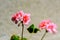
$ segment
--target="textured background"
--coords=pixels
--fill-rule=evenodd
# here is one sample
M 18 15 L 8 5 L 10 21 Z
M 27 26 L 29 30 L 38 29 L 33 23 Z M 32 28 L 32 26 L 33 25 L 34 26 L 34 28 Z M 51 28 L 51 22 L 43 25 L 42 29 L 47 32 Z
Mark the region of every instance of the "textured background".
M 51 19 L 53 22 L 57 24 L 58 28 L 57 27 L 58 33 L 54 35 L 49 33 L 45 36 L 44 40 L 60 40 L 60 26 L 59 28 L 60 24 L 59 26 L 60 22 L 60 0 L 0 0 L 0 40 L 9 40 L 10 36 L 13 34 L 17 34 L 21 35 L 21 27 L 18 28 L 17 25 L 14 24 L 11 20 L 11 15 L 15 13 L 20 10 L 22 10 L 27 13 L 31 13 L 31 23 L 30 24 L 34 23 L 36 26 L 37 27 L 41 20 L 47 19 Z M 39 32 L 36 34 L 29 34 L 27 30 L 25 29 L 28 27 L 25 27 L 24 33 L 24 37 L 28 38 L 30 40 L 40 40 L 44 32 L 44 29 L 41 33 Z M 32 36 L 31 37 L 31 35 L 32 35 Z

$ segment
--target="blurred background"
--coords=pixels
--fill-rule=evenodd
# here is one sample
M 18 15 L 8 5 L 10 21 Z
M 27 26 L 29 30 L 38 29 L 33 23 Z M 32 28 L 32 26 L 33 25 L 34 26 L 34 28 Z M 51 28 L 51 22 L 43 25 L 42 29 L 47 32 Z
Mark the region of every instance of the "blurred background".
M 46 19 L 50 19 L 55 23 L 57 24 L 57 31 L 59 31 L 55 34 L 53 34 L 47 33 L 44 39 L 45 40 L 60 40 L 60 0 L 0 0 L 0 40 L 9 40 L 11 36 L 11 35 L 16 34 L 18 34 L 20 37 L 21 33 L 21 27 L 17 27 L 17 25 L 12 22 L 11 19 L 12 14 L 14 14 L 20 10 L 22 10 L 26 13 L 30 13 L 31 15 L 31 23 L 30 24 L 34 23 L 37 28 L 38 28 L 38 24 L 43 20 Z M 25 27 L 24 32 L 24 37 L 28 38 L 30 40 L 40 40 L 43 34 L 44 34 L 44 30 L 41 32 L 39 32 L 35 34 L 31 34 L 25 29 L 28 27 Z

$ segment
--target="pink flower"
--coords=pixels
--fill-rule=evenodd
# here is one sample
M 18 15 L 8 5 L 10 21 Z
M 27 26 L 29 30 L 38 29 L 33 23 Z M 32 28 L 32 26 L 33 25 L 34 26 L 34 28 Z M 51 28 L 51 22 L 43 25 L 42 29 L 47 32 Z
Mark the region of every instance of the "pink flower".
M 30 14 L 26 14 L 22 11 L 20 11 L 18 12 L 12 16 L 12 21 L 16 23 L 16 25 L 19 21 L 23 21 L 23 24 L 27 25 L 30 21 Z
M 14 14 L 11 19 L 14 23 L 15 21 L 15 24 L 17 24 L 19 19 L 18 18 L 19 14 Z
M 41 29 L 45 29 L 47 24 L 51 23 L 51 20 L 43 20 L 39 25 L 40 30 Z
M 23 11 L 19 11 L 18 13 L 19 15 L 18 19 L 20 20 L 18 21 L 22 21 L 24 14 L 24 12 Z
M 56 33 L 57 31 L 56 30 L 56 26 L 57 28 L 56 24 L 52 23 L 52 21 L 50 20 L 43 20 L 39 25 L 40 30 L 41 29 L 44 29 L 49 32 L 52 33 Z
M 30 14 L 25 14 L 23 17 L 23 23 L 27 25 L 27 23 L 28 25 L 31 19 L 30 18 Z
M 52 23 L 50 23 L 46 26 L 46 30 L 51 33 L 56 33 L 57 32 L 56 28 L 57 28 L 56 24 Z

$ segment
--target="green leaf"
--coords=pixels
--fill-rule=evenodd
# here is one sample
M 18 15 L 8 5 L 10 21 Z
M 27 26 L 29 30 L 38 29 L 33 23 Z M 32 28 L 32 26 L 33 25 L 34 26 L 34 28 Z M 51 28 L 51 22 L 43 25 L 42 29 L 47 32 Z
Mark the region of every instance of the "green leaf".
M 33 24 L 29 26 L 31 27 L 29 28 L 34 28 L 34 24 Z
M 12 35 L 10 39 L 11 40 L 20 40 L 20 37 L 16 35 Z
M 23 38 L 23 40 L 27 40 L 27 38 Z M 21 39 L 20 38 L 20 40 L 21 40 Z
M 33 33 L 34 28 L 34 24 L 32 24 L 32 26 L 31 24 L 29 28 L 26 29 L 30 32 L 28 33 Z
M 20 39 L 22 38 L 17 35 L 12 35 L 10 39 L 11 40 L 22 40 Z M 23 40 L 27 40 L 27 38 L 23 38 Z
M 28 28 L 27 31 L 28 29 L 29 33 L 32 33 L 33 32 L 33 28 Z
M 23 40 L 27 40 L 27 38 L 23 38 Z
M 33 23 L 32 25 L 28 26 L 30 27 L 26 29 L 30 32 L 28 33 L 36 33 L 40 30 L 37 28 L 36 29 Z
M 36 33 L 40 30 L 37 28 L 36 28 L 34 29 L 34 33 Z

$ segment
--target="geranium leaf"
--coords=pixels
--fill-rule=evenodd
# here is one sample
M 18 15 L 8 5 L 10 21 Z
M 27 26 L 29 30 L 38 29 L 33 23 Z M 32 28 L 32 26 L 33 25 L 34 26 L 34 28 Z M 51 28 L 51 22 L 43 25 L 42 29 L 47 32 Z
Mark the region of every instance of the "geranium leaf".
M 34 33 L 36 33 L 40 30 L 38 28 L 34 28 Z
M 30 27 L 26 29 L 30 32 L 28 33 L 36 33 L 40 30 L 37 28 L 36 29 L 33 23 L 32 25 L 28 26 Z
M 27 38 L 23 38 L 23 40 L 27 40 Z
M 29 28 L 34 28 L 34 24 L 33 24 L 29 26 L 31 27 Z
M 28 29 L 29 33 L 32 33 L 33 32 L 33 28 L 28 28 L 27 31 Z
M 29 26 L 30 27 L 26 29 L 30 32 L 28 33 L 33 33 L 34 28 L 34 24 L 33 24 Z
M 10 39 L 11 40 L 20 40 L 20 37 L 16 35 L 12 35 Z

